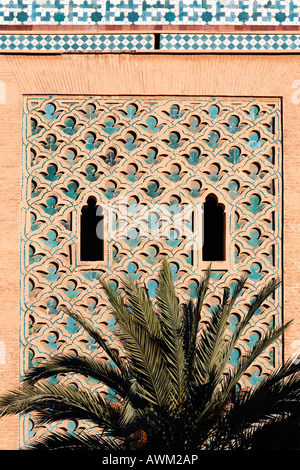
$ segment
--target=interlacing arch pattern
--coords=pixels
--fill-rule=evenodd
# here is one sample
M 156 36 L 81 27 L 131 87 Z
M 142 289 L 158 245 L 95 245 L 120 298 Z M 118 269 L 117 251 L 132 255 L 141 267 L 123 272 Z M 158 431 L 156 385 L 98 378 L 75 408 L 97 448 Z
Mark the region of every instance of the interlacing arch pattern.
M 60 310 L 64 306 L 81 311 L 91 319 L 113 343 L 113 326 L 106 300 L 96 279 L 103 274 L 118 289 L 121 277 L 128 273 L 145 284 L 154 300 L 161 259 L 166 256 L 171 264 L 178 294 L 183 298 L 196 296 L 197 282 L 210 262 L 203 261 L 201 225 L 204 201 L 211 196 L 224 210 L 224 259 L 212 262 L 213 280 L 205 305 L 207 317 L 220 297 L 224 286 L 234 287 L 237 276 L 247 272 L 249 281 L 230 319 L 230 329 L 234 329 L 245 309 L 263 283 L 281 273 L 281 206 L 282 192 L 281 165 L 282 155 L 280 98 L 170 97 L 30 96 L 23 99 L 23 164 L 21 258 L 21 337 L 20 354 L 21 374 L 31 366 L 56 354 L 75 352 L 101 356 L 92 338 L 83 332 L 75 322 Z M 104 260 L 82 261 L 80 257 L 80 225 L 82 209 L 91 197 L 103 212 Z M 233 365 L 245 351 L 259 339 L 262 331 L 281 323 L 281 293 L 279 288 L 274 298 L 265 302 L 262 314 L 257 314 L 243 341 L 244 350 L 236 350 L 230 359 Z M 254 384 L 281 362 L 281 346 L 278 342 L 259 360 L 247 378 L 249 384 Z M 34 422 L 30 417 L 25 420 L 20 444 L 36 436 Z M 66 382 L 76 383 L 75 378 L 67 376 Z M 97 387 L 97 383 L 88 383 L 88 387 Z

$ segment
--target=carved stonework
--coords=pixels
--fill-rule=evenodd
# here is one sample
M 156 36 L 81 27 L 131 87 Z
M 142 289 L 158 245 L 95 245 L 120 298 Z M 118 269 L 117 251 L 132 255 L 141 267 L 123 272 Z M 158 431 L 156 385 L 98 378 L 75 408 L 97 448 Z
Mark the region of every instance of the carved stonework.
M 97 277 L 103 274 L 118 288 L 121 277 L 127 273 L 145 282 L 153 299 L 162 257 L 166 255 L 172 265 L 174 279 L 182 299 L 195 295 L 197 282 L 210 262 L 202 260 L 202 209 L 208 196 L 213 196 L 224 212 L 224 259 L 213 262 L 213 283 L 205 305 L 207 316 L 220 297 L 224 286 L 232 288 L 238 276 L 243 273 L 249 274 L 248 287 L 240 298 L 230 320 L 230 327 L 234 329 L 245 309 L 261 285 L 273 277 L 281 274 L 281 204 L 282 192 L 281 169 L 282 150 L 281 135 L 281 104 L 279 99 L 203 97 L 131 97 L 37 96 L 24 98 L 23 131 L 23 166 L 21 273 L 21 374 L 30 366 L 59 353 L 77 352 L 82 354 L 101 355 L 91 338 L 84 335 L 75 323 L 60 311 L 62 306 L 78 309 L 92 320 L 111 341 L 113 328 L 108 305 L 99 288 Z M 91 196 L 104 211 L 104 255 L 101 261 L 81 261 L 80 256 L 80 219 L 82 210 Z M 278 289 L 274 298 L 267 301 L 262 315 L 256 315 L 242 343 L 243 347 L 230 358 L 232 364 L 259 339 L 262 332 L 281 321 L 281 293 Z M 279 342 L 259 359 L 245 383 L 256 383 L 281 362 L 281 346 Z M 33 422 L 29 417 L 24 425 L 23 442 L 34 436 L 36 431 Z

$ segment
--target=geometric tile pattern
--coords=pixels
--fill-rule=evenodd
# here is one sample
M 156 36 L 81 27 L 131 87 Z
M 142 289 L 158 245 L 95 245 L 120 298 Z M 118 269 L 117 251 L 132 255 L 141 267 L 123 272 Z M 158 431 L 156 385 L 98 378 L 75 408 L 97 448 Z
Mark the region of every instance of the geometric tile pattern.
M 11 51 L 36 52 L 40 51 L 55 52 L 62 51 L 60 52 L 77 51 L 85 52 L 96 51 L 147 51 L 153 49 L 154 40 L 152 34 L 126 34 L 104 35 L 98 34 L 88 35 L 84 34 L 68 35 L 62 34 L 60 35 L 54 34 L 34 35 L 23 34 L 21 35 L 0 35 L 0 52 Z
M 229 320 L 230 332 L 234 331 L 247 305 L 251 304 L 257 291 L 267 280 L 281 274 L 282 136 L 280 99 L 271 98 L 98 96 L 32 96 L 23 98 L 22 189 L 20 283 L 21 287 L 20 358 L 20 375 L 29 367 L 56 354 L 88 354 L 98 358 L 101 354 L 92 338 L 82 332 L 76 323 L 61 312 L 62 305 L 77 310 L 89 318 L 113 346 L 113 325 L 106 299 L 99 288 L 97 277 L 102 274 L 115 289 L 119 288 L 120 277 L 128 273 L 145 284 L 151 298 L 156 299 L 157 273 L 163 256 L 168 257 L 179 298 L 195 297 L 199 279 L 208 264 L 203 261 L 198 227 L 201 222 L 201 209 L 208 196 L 213 196 L 225 210 L 226 260 L 213 263 L 212 282 L 204 307 L 205 315 L 209 318 L 222 295 L 223 287 L 234 288 L 238 274 L 248 273 L 249 281 Z M 80 259 L 80 214 L 91 196 L 102 208 L 105 222 L 104 257 L 98 261 L 84 261 Z M 253 318 L 238 349 L 233 352 L 229 362 L 233 367 L 242 355 L 261 338 L 262 333 L 281 322 L 281 293 L 280 288 Z M 259 358 L 245 379 L 244 385 L 258 383 L 281 362 L 282 347 L 279 342 L 267 349 L 263 357 Z M 21 446 L 46 428 L 37 429 L 29 415 L 22 423 Z M 98 383 L 79 378 L 81 384 L 90 388 L 100 387 Z M 66 383 L 74 383 L 74 377 L 64 377 Z
M 154 34 L 54 34 L 2 34 L 0 38 L 0 52 L 65 52 L 122 51 L 154 51 Z M 300 49 L 300 35 L 288 34 L 191 34 L 181 33 L 171 34 L 160 34 L 159 50 L 164 51 L 207 52 L 211 51 L 238 52 L 283 52 L 296 51 Z
M 185 34 L 161 34 L 160 45 L 160 50 L 173 51 L 252 51 L 256 52 L 263 51 L 292 51 L 299 50 L 300 46 L 300 35 L 272 34 Z
M 72 0 L 68 1 L 60 0 L 8 0 L 0 2 L 0 25 L 57 24 L 110 24 L 114 25 L 123 24 L 144 24 L 201 24 L 228 24 L 241 25 L 245 24 L 254 25 L 295 25 L 300 23 L 300 7 L 299 2 L 292 0 L 245 0 L 239 1 L 225 0 L 221 1 L 207 0 L 203 1 L 197 0 L 187 0 L 183 1 L 173 0 L 126 0 Z

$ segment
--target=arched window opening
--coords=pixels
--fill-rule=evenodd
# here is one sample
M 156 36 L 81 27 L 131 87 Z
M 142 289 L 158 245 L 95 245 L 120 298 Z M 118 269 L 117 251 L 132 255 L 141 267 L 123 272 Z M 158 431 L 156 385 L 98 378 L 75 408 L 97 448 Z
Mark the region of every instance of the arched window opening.
M 225 260 L 225 215 L 223 206 L 218 204 L 218 202 L 216 198 L 212 196 L 208 196 L 204 204 L 204 221 L 203 219 L 204 227 L 204 240 L 202 254 L 203 252 L 203 261 L 221 261 Z
M 93 196 L 88 198 L 87 205 L 83 207 L 81 212 L 80 231 L 81 238 L 80 241 L 80 257 L 81 261 L 104 261 L 104 220 L 102 208 L 96 205 L 96 200 Z

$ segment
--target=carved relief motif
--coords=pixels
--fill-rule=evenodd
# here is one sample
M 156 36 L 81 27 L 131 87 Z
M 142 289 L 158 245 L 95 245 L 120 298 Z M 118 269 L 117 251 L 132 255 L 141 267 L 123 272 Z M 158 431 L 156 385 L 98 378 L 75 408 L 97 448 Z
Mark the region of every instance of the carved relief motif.
M 195 296 L 198 281 L 209 263 L 202 258 L 202 230 L 203 204 L 210 195 L 224 209 L 224 260 L 213 261 L 213 282 L 205 307 L 207 316 L 221 295 L 224 285 L 233 288 L 238 275 L 245 272 L 249 277 L 248 287 L 242 295 L 230 320 L 230 328 L 234 329 L 244 310 L 262 284 L 281 273 L 281 111 L 279 99 L 196 97 L 191 98 L 141 97 L 83 97 L 39 96 L 25 98 L 23 128 L 23 167 L 21 262 L 21 374 L 31 365 L 56 353 L 76 353 L 101 355 L 93 340 L 59 310 L 64 306 L 79 310 L 90 318 L 112 342 L 113 326 L 108 306 L 98 286 L 97 277 L 104 274 L 118 290 L 120 277 L 127 273 L 146 283 L 153 300 L 157 283 L 157 273 L 162 257 L 166 256 L 171 263 L 174 278 L 181 297 Z M 80 219 L 83 208 L 91 197 L 103 212 L 104 260 L 82 261 L 80 254 Z M 230 358 L 232 364 L 260 338 L 262 332 L 281 321 L 281 295 L 279 291 L 267 302 L 262 316 L 257 315 L 243 342 L 243 348 Z M 259 360 L 248 379 L 249 383 L 256 383 L 281 361 L 281 348 L 279 344 Z M 35 436 L 34 422 L 29 417 L 24 428 L 24 441 Z

